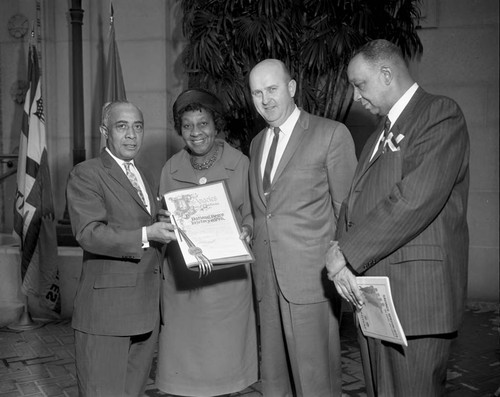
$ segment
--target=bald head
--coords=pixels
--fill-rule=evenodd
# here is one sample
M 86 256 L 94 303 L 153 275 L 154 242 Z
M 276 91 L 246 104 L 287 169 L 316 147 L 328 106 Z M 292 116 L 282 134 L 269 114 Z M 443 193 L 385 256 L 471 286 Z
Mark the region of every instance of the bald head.
M 281 61 L 276 59 L 267 59 L 262 61 L 255 65 L 252 69 L 250 73 L 250 80 L 252 77 L 252 75 L 259 74 L 273 74 L 277 75 L 281 74 L 286 81 L 291 80 L 291 76 L 289 71 L 285 64 Z
M 267 59 L 257 64 L 251 71 L 249 75 L 249 83 L 253 101 L 256 109 L 268 124 L 274 127 L 279 127 L 287 120 L 295 108 L 294 97 L 296 89 L 296 84 L 295 80 L 291 79 L 290 73 L 286 66 L 282 61 L 274 59 Z

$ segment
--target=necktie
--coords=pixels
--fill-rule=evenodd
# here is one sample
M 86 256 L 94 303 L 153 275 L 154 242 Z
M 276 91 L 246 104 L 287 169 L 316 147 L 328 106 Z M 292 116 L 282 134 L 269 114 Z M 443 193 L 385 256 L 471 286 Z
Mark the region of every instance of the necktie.
M 379 139 L 376 151 L 372 152 L 372 154 L 370 158 L 370 162 L 371 161 L 378 157 L 380 154 L 385 152 L 385 142 L 388 136 L 389 135 L 391 122 L 389 118 L 386 115 L 384 122 L 384 127 L 383 134 Z
M 382 143 L 382 153 L 385 153 L 385 143 L 387 139 L 390 132 L 390 130 L 391 122 L 387 115 L 385 118 L 384 124 L 384 128 L 382 140 L 381 145 Z
M 279 127 L 274 127 L 273 132 L 274 132 L 274 136 L 268 156 L 267 161 L 265 167 L 263 178 L 263 185 L 264 193 L 266 196 L 270 193 L 271 183 L 271 179 L 270 177 L 274 162 L 276 151 L 277 146 L 279 138 L 279 134 L 280 130 Z
M 146 206 L 146 201 L 143 193 L 138 182 L 137 178 L 134 173 L 130 170 L 131 163 L 129 162 L 123 162 L 126 171 L 126 175 L 135 189 L 137 190 L 138 194 L 142 201 L 145 206 Z

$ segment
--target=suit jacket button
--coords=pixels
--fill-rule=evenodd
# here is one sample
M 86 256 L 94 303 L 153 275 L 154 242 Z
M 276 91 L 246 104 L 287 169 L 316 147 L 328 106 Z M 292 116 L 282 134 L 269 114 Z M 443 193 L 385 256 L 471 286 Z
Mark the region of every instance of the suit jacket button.
M 349 221 L 348 224 L 349 227 L 351 227 L 355 224 L 351 221 Z
M 158 274 L 159 270 L 157 267 L 155 270 L 154 268 L 154 274 Z
M 267 216 L 267 219 L 269 219 L 273 216 L 271 214 L 267 214 L 266 218 Z

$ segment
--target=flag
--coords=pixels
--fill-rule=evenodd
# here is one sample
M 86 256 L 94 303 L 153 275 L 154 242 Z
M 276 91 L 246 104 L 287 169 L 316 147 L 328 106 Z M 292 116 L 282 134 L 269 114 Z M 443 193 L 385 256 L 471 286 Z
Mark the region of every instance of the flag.
M 114 18 L 114 11 L 112 1 L 110 4 L 110 25 L 108 39 L 109 43 L 107 60 L 105 74 L 105 81 L 104 104 L 114 101 L 125 101 L 127 100 L 120 60 L 118 49 L 115 39 Z M 101 147 L 105 147 L 105 141 L 103 136 L 101 136 Z
M 113 5 L 111 3 L 110 27 L 109 32 L 109 44 L 105 78 L 106 85 L 105 86 L 105 103 L 118 100 L 127 100 L 126 95 L 118 48 L 115 40 L 114 17 Z
M 58 312 L 60 307 L 57 267 L 57 242 L 54 218 L 54 209 L 47 153 L 44 107 L 41 85 L 41 77 L 38 60 L 37 50 L 34 44 L 30 43 L 29 47 L 28 72 L 28 89 L 25 99 L 20 138 L 17 177 L 17 186 L 14 213 L 14 234 L 18 239 L 20 250 L 21 261 L 22 291 L 26 296 L 35 298 L 31 302 L 44 314 L 54 314 Z

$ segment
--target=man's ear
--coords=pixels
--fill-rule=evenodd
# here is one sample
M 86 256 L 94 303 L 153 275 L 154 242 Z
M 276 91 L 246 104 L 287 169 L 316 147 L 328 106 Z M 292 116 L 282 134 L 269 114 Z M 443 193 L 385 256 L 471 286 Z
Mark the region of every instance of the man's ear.
M 290 96 L 293 98 L 295 96 L 296 88 L 296 81 L 293 79 L 291 79 L 288 84 L 288 88 Z
M 106 127 L 102 125 L 99 128 L 100 132 L 105 139 L 109 138 L 108 137 L 108 131 Z
M 393 78 L 393 74 L 391 68 L 387 66 L 382 66 L 381 69 L 382 77 L 383 75 L 383 80 L 386 85 L 390 85 L 390 82 L 391 84 Z

